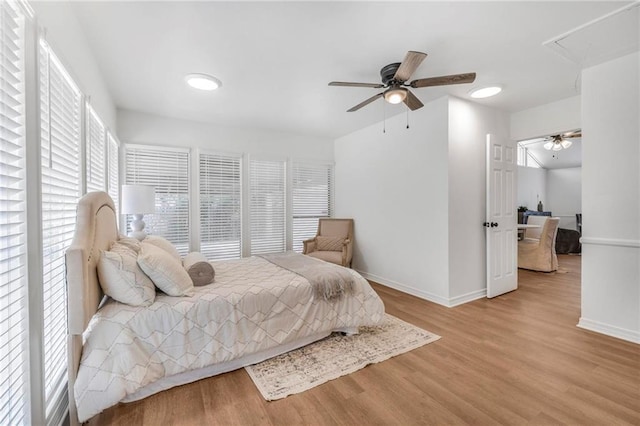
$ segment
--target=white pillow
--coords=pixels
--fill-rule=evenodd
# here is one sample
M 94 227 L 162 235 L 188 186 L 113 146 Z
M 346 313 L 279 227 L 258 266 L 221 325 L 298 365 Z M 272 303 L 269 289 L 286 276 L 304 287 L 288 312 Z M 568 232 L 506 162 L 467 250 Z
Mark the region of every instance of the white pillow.
M 178 261 L 168 253 L 162 249 L 152 244 L 143 241 L 141 245 L 141 250 L 137 259 L 138 264 L 141 268 L 151 279 L 158 288 L 168 295 L 173 296 L 190 296 L 194 295 L 194 287 L 191 279 L 187 271 L 183 268 L 182 263 Z
M 119 302 L 134 306 L 149 306 L 154 302 L 155 296 L 155 288 L 154 284 L 151 280 L 140 268 L 137 263 L 137 253 L 129 247 L 114 241 L 111 246 L 111 251 L 100 250 L 100 258 L 97 265 L 99 281 L 104 293 Z
M 172 243 L 166 239 L 160 236 L 150 235 L 143 240 L 144 243 L 148 243 L 162 249 L 168 253 L 174 258 L 181 263 L 181 257 L 179 253 Z
M 117 242 L 121 244 L 131 248 L 132 249 L 136 252 L 136 255 L 140 250 L 140 242 L 138 239 L 130 237 L 123 235 L 119 235 L 118 240 Z

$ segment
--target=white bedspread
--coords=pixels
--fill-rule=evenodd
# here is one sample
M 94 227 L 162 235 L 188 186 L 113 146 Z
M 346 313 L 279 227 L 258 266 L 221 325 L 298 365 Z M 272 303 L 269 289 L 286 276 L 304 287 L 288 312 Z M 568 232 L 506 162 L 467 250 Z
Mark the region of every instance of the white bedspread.
M 375 325 L 383 319 L 384 313 L 383 303 L 364 278 L 352 270 L 355 281 L 354 291 L 338 300 L 328 301 L 313 297 L 311 285 L 303 277 L 257 257 L 233 261 L 213 262 L 216 272 L 214 284 L 195 288 L 195 297 L 171 297 L 159 294 L 150 307 L 133 307 L 110 300 L 96 313 L 83 336 L 85 341 L 80 366 L 74 388 L 79 420 L 84 421 L 133 394 L 141 388 L 161 378 L 229 361 L 296 341 L 310 335 L 353 327 Z

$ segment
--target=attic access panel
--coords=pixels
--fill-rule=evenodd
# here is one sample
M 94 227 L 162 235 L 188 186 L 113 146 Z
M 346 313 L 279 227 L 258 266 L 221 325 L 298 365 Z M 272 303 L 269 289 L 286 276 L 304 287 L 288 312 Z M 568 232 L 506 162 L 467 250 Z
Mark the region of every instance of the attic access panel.
M 585 68 L 605 62 L 640 50 L 640 3 L 635 2 L 573 29 L 543 43 L 544 46 L 548 47 L 563 57 Z

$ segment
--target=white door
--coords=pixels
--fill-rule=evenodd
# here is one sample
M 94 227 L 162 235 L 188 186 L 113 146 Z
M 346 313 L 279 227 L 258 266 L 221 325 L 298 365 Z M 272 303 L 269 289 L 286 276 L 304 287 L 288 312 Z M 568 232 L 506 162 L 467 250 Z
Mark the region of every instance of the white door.
M 516 190 L 516 143 L 488 133 L 486 144 L 487 154 L 486 197 L 486 220 L 484 224 L 486 228 L 487 266 L 487 297 L 491 298 L 517 289 L 517 217 L 515 200 Z

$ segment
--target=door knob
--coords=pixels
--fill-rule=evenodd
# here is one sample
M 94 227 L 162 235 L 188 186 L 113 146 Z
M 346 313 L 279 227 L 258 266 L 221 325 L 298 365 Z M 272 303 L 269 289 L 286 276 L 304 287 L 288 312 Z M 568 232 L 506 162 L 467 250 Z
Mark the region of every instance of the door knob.
M 494 222 L 491 222 L 490 227 L 498 227 L 498 223 Z

